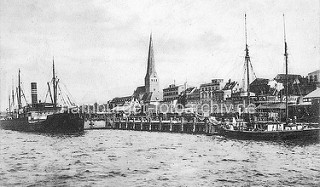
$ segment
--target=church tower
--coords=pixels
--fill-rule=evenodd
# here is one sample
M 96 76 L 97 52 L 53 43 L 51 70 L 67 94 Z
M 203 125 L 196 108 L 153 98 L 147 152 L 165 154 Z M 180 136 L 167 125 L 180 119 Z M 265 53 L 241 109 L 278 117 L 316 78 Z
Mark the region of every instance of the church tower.
M 155 64 L 154 55 L 152 38 L 152 34 L 150 35 L 149 50 L 148 55 L 147 72 L 145 78 L 145 85 L 146 93 L 158 93 L 159 91 L 159 81 L 155 68 Z

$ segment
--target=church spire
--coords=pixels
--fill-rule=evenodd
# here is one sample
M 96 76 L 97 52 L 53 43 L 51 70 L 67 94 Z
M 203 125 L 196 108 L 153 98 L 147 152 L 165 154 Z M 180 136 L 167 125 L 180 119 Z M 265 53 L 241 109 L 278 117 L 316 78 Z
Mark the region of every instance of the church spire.
M 155 68 L 155 63 L 153 47 L 152 34 L 151 32 L 150 36 L 149 47 L 148 55 L 147 70 L 145 78 L 145 88 L 147 93 L 155 92 L 159 92 L 159 83 L 157 75 Z
M 148 57 L 147 72 L 146 76 L 156 76 L 155 66 L 154 53 L 153 48 L 152 33 L 150 35 L 149 48 Z

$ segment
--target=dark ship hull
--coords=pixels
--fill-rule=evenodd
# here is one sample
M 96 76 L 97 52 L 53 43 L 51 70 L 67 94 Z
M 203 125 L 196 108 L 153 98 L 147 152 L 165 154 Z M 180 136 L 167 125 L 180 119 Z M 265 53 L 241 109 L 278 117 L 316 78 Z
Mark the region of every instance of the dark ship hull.
M 221 129 L 221 135 L 232 138 L 239 139 L 263 140 L 275 140 L 273 141 L 281 140 L 285 140 L 306 139 L 320 139 L 320 128 L 313 128 L 311 129 L 296 130 L 278 131 L 242 131 L 225 129 Z
M 30 132 L 53 133 L 72 133 L 83 132 L 84 130 L 84 119 L 81 119 L 78 114 L 63 113 L 59 113 L 57 114 L 49 115 L 45 120 L 29 122 L 27 117 L 25 117 L 14 119 L 1 120 L 0 123 L 0 128 L 7 130 L 21 131 L 26 132 Z

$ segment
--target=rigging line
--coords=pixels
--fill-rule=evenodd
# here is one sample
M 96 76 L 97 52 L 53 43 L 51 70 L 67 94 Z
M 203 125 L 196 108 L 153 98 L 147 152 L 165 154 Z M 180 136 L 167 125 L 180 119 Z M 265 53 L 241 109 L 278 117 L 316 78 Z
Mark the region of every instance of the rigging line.
M 49 90 L 48 88 L 46 93 L 44 102 L 46 103 L 49 92 Z M 49 83 L 48 81 L 47 84 Z
M 57 85 L 58 88 L 60 92 L 58 94 L 60 97 L 61 95 L 60 99 L 63 103 L 63 104 L 67 104 L 66 103 L 64 99 L 62 94 L 61 94 L 61 90 L 60 85 Z
M 46 103 L 47 98 L 48 94 L 48 90 L 47 93 L 46 93 L 44 102 Z
M 70 99 L 68 95 L 67 96 L 67 97 L 69 101 L 71 106 L 74 106 L 74 104 Z
M 48 91 L 51 101 L 51 103 L 53 103 L 53 99 L 51 91 L 50 82 L 47 82 L 48 87 Z
M 65 105 L 69 105 L 69 104 L 65 99 L 63 93 L 61 89 L 60 85 L 59 83 L 58 88 L 60 92 L 59 95 L 61 95 L 61 99 L 62 99 Z
M 68 93 L 67 96 L 69 95 L 70 96 L 72 101 L 76 101 L 75 100 L 73 96 L 68 89 L 66 85 L 62 82 L 61 82 L 65 89 Z
M 236 79 L 240 77 L 241 77 L 241 73 L 239 76 L 239 71 L 236 71 L 238 70 L 234 68 L 230 68 L 229 70 L 225 75 L 228 77 L 230 77 L 230 75 L 234 75 L 234 77 L 232 78 Z M 238 67 L 243 63 L 238 60 L 237 61 L 237 57 L 233 57 L 235 58 L 231 61 L 233 63 L 229 64 L 231 65 L 231 67 Z M 230 65 L 228 64 L 225 66 L 229 66 Z
M 74 99 L 72 95 L 65 84 L 63 82 L 62 85 L 63 85 L 65 90 L 66 90 L 67 94 L 65 94 L 69 97 L 70 96 L 73 101 Z
M 68 94 L 63 92 L 63 93 L 67 98 L 68 103 L 71 107 L 72 105 L 72 103 L 70 99 Z M 65 87 L 65 86 L 64 85 L 64 87 Z
M 62 95 L 60 98 L 60 100 L 64 103 L 62 104 L 67 105 L 67 103 L 63 97 Z M 58 94 L 61 95 L 61 92 Z
M 25 100 L 26 104 L 28 103 L 25 95 L 23 89 L 21 89 L 22 95 L 22 96 Z
M 23 86 L 24 86 L 22 82 L 21 83 L 22 86 L 21 87 L 20 85 L 21 89 L 22 95 L 21 95 L 24 99 L 26 103 L 27 105 L 28 103 L 28 102 L 25 95 L 23 89 L 24 91 L 24 87 Z
M 257 78 L 256 73 L 254 71 L 253 66 L 251 62 L 252 61 L 248 61 L 250 62 L 251 69 L 255 78 Z

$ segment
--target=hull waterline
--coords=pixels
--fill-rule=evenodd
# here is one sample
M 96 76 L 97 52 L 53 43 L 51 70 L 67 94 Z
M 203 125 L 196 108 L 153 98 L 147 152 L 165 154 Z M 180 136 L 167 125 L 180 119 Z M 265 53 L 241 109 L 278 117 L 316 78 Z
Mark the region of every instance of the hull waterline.
M 242 139 L 263 140 L 276 140 L 274 141 L 281 140 L 285 140 L 306 139 L 320 139 L 320 128 L 316 128 L 312 129 L 295 130 L 281 131 L 238 131 L 236 130 L 222 129 L 220 134 L 226 137 L 238 139 Z
M 29 122 L 27 117 L 19 118 L 15 119 L 1 120 L 0 122 L 0 126 L 2 129 L 26 132 L 34 132 L 55 133 L 73 133 L 80 132 L 84 131 L 84 120 L 82 119 L 77 115 L 72 114 L 58 113 L 60 114 L 55 114 L 48 116 L 46 120 Z

